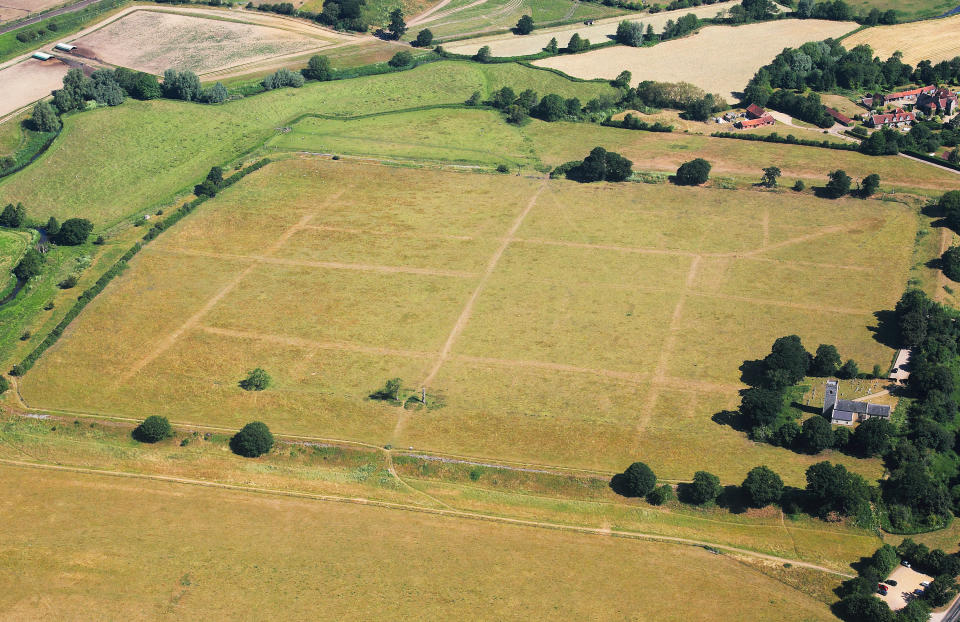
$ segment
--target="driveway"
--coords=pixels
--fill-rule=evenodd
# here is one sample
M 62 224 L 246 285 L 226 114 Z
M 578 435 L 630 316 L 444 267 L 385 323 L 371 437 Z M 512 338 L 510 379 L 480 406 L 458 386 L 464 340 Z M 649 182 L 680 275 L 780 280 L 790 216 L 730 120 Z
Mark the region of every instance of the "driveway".
M 932 582 L 933 578 L 901 565 L 898 565 L 888 578 L 896 581 L 898 585 L 890 587 L 886 596 L 882 596 L 878 594 L 878 597 L 885 601 L 891 609 L 895 611 L 901 609 L 907 605 L 908 601 L 914 597 L 912 593 L 917 589 L 922 589 L 920 585 L 920 581 Z

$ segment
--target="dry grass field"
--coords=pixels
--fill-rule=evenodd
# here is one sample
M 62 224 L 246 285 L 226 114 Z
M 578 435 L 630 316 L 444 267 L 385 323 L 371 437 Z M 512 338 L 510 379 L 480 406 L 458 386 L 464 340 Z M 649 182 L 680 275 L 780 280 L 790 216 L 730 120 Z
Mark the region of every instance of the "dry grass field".
M 852 200 L 829 202 L 802 195 L 638 185 L 582 186 L 571 182 L 418 170 L 315 160 L 294 160 L 271 165 L 218 197 L 144 250 L 128 271 L 94 302 L 22 382 L 23 397 L 34 406 L 137 416 L 156 411 L 176 421 L 235 426 L 261 418 L 279 432 L 346 438 L 501 459 L 615 470 L 640 456 L 667 478 L 688 478 L 696 468 L 708 467 L 727 482 L 737 482 L 755 464 L 774 464 L 788 482 L 801 483 L 804 469 L 816 459 L 748 442 L 742 434 L 710 421 L 713 414 L 737 405 L 740 362 L 764 355 L 775 337 L 796 332 L 811 348 L 828 341 L 866 368 L 889 361 L 890 351 L 872 339 L 873 311 L 892 307 L 906 279 L 917 221 L 912 211 L 898 204 Z M 365 399 L 389 377 L 402 377 L 410 388 L 426 387 L 446 405 L 430 411 L 405 411 Z M 274 389 L 252 395 L 235 387 L 246 371 L 261 365 L 277 379 Z M 831 305 L 822 300 L 824 270 L 850 293 L 848 305 Z M 829 455 L 868 475 L 878 474 L 878 464 Z
M 785 47 L 796 47 L 805 42 L 837 37 L 853 29 L 854 24 L 821 20 L 781 20 L 735 27 L 715 26 L 703 28 L 698 34 L 646 48 L 633 48 L 617 46 L 574 55 L 565 55 L 534 61 L 535 65 L 558 69 L 570 75 L 581 78 L 613 78 L 623 70 L 631 70 L 634 80 L 685 81 L 729 99 L 742 90 L 756 71 Z
M 489 46 L 494 56 L 515 56 L 539 53 L 547 45 L 552 38 L 556 38 L 561 47 L 566 45 L 572 35 L 576 33 L 594 43 L 600 43 L 610 40 L 616 32 L 619 22 L 625 19 L 642 23 L 645 29 L 647 25 L 652 25 L 656 32 L 661 32 L 668 20 L 675 20 L 691 12 L 701 18 L 713 17 L 719 12 L 732 6 L 736 3 L 729 1 L 692 8 L 651 14 L 633 15 L 596 20 L 593 25 L 576 24 L 536 30 L 529 35 L 520 36 L 509 33 L 467 40 L 460 44 L 452 44 L 444 47 L 450 51 L 461 54 L 474 54 L 482 46 Z
M 301 28 L 280 28 L 281 23 L 269 26 L 230 20 L 218 15 L 198 12 L 181 14 L 167 11 L 141 9 L 122 14 L 119 18 L 72 41 L 85 54 L 111 64 L 158 74 L 169 68 L 194 71 L 200 74 L 298 52 L 303 53 L 321 49 L 337 41 L 337 35 L 318 30 L 308 32 Z
M 960 15 L 941 19 L 920 21 L 890 26 L 878 26 L 864 30 L 844 39 L 843 44 L 849 49 L 860 44 L 866 44 L 872 47 L 875 54 L 885 59 L 897 51 L 903 52 L 903 62 L 915 65 L 922 60 L 930 60 L 935 64 L 940 61 L 952 59 L 960 55 Z
M 69 68 L 65 63 L 55 59 L 43 61 L 30 58 L 0 70 L 0 82 L 3 86 L 3 95 L 0 99 L 0 118 L 24 107 L 45 96 L 49 95 L 52 90 L 62 85 L 62 81 Z
M 464 616 L 489 620 L 634 619 L 726 621 L 768 619 L 810 621 L 833 619 L 826 605 L 790 587 L 790 579 L 772 578 L 746 563 L 702 549 L 444 517 L 395 510 L 214 489 L 181 484 L 0 466 L 4 503 L 0 515 L 6 526 L 0 561 L 9 571 L 0 576 L 0 609 L 8 619 L 86 618 L 93 610 L 100 619 L 192 619 L 341 618 L 450 619 Z M 709 585 L 711 589 L 691 590 L 691 585 Z
M 4 0 L 0 8 L 0 23 L 22 18 L 35 13 L 64 4 L 66 0 Z

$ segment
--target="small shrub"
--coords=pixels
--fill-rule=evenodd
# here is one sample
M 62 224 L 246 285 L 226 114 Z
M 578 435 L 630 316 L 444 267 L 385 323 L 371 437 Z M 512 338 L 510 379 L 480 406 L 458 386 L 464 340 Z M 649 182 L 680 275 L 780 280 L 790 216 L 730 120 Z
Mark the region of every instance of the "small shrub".
M 20 337 L 20 341 L 25 341 L 29 340 L 31 336 L 31 332 L 29 331 L 25 331 Z
M 146 418 L 133 432 L 133 438 L 138 441 L 146 443 L 155 443 L 172 436 L 172 428 L 167 418 L 155 415 Z
M 413 61 L 413 57 L 411 53 L 407 51 L 399 51 L 387 62 L 391 67 L 398 68 L 408 67 Z
M 54 308 L 54 304 L 51 300 L 44 305 L 43 309 L 48 311 L 53 309 Z
M 801 180 L 797 180 L 793 186 L 792 187 L 793 191 L 799 192 L 803 191 L 805 188 L 805 183 Z
M 238 382 L 239 387 L 248 391 L 263 391 L 270 385 L 271 379 L 267 372 L 261 368 L 256 368 L 249 373 L 248 377 Z
M 247 424 L 236 434 L 230 440 L 230 447 L 232 451 L 238 455 L 246 457 L 258 457 L 269 452 L 274 443 L 274 438 L 268 427 L 263 422 L 252 422 Z
M 10 383 L 5 376 L 0 376 L 0 394 L 4 393 L 10 389 Z
M 76 286 L 78 281 L 76 275 L 70 275 L 63 280 L 57 285 L 62 289 L 70 289 Z
M 507 173 L 509 172 L 509 168 L 506 164 L 501 164 L 497 166 L 496 171 L 499 173 Z
M 647 502 L 653 505 L 659 506 L 673 499 L 674 496 L 672 487 L 668 484 L 664 484 L 651 491 L 646 497 Z

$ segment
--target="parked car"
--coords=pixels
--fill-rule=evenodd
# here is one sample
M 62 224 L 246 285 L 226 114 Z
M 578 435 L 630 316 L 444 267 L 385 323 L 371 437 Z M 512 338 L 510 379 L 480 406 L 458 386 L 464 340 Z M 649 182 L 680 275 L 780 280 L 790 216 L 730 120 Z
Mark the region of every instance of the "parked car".
M 909 561 L 903 560 L 901 563 L 901 565 L 907 568 L 911 568 L 912 567 Z
M 890 586 L 895 586 L 897 585 L 897 581 L 896 580 L 888 579 L 883 582 Z
M 930 583 L 926 581 L 922 581 L 921 583 L 920 581 L 920 587 L 921 585 L 924 589 L 925 588 L 929 587 Z
M 924 591 L 923 589 L 919 588 L 918 588 L 912 593 L 915 594 L 917 596 L 922 596 Z
M 878 593 L 882 595 L 887 595 L 889 587 L 882 583 L 879 584 L 878 585 Z

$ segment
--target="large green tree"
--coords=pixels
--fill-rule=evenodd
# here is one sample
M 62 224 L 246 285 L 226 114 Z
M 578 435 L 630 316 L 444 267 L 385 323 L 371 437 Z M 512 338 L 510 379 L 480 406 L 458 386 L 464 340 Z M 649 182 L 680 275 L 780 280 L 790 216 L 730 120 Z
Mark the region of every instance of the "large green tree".
M 849 193 L 852 181 L 845 171 L 841 170 L 837 170 L 829 173 L 829 178 L 824 190 L 824 195 L 829 198 L 836 199 L 844 196 Z
M 13 273 L 19 280 L 27 280 L 40 274 L 44 261 L 43 256 L 33 248 L 29 248 L 14 269 Z
M 813 358 L 810 373 L 815 376 L 822 377 L 826 377 L 833 376 L 841 364 L 842 360 L 835 346 L 826 344 L 819 345 Z
M 633 462 L 626 470 L 623 474 L 623 481 L 625 490 L 629 495 L 639 497 L 644 497 L 653 490 L 656 484 L 656 476 L 650 467 L 642 462 Z
M 305 77 L 312 80 L 327 81 L 332 79 L 332 67 L 328 57 L 319 55 L 314 55 L 309 59 L 307 68 L 302 71 Z
M 694 475 L 692 483 L 686 485 L 684 492 L 686 500 L 694 504 L 699 505 L 715 501 L 719 495 L 723 492 L 723 488 L 718 477 L 715 475 L 705 471 L 697 471 Z
M 754 507 L 763 507 L 779 501 L 783 492 L 783 481 L 775 472 L 766 466 L 757 466 L 750 470 L 742 485 L 742 489 L 746 494 L 750 504 Z
M 676 184 L 681 185 L 699 185 L 705 183 L 709 178 L 709 173 L 711 169 L 710 163 L 702 158 L 697 158 L 693 160 L 683 163 L 678 169 L 674 179 Z
M 231 438 L 230 443 L 231 450 L 237 454 L 246 457 L 258 457 L 269 452 L 274 443 L 274 438 L 268 427 L 263 422 L 252 422 L 247 424 Z
M 404 20 L 403 11 L 399 8 L 394 8 L 390 14 L 390 22 L 388 26 L 388 30 L 394 40 L 398 40 L 407 32 L 407 25 Z
M 62 246 L 76 246 L 85 243 L 93 229 L 93 225 L 89 220 L 81 218 L 72 218 L 63 222 L 57 235 L 53 238 L 55 243 Z
M 515 28 L 516 33 L 522 35 L 530 34 L 534 29 L 534 21 L 531 16 L 524 14 L 518 21 Z
M 815 454 L 833 446 L 834 439 L 830 423 L 823 417 L 818 414 L 804 421 L 802 428 L 801 440 L 804 448 L 808 453 Z
M 133 436 L 137 441 L 148 443 L 155 443 L 172 436 L 172 428 L 167 418 L 155 415 L 151 415 L 144 420 L 141 424 L 134 429 Z
M 41 132 L 56 132 L 60 130 L 62 125 L 59 117 L 51 104 L 45 101 L 41 101 L 34 106 L 31 118 L 31 122 L 35 130 Z

